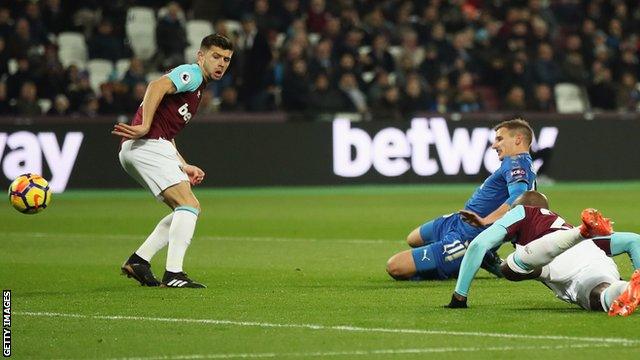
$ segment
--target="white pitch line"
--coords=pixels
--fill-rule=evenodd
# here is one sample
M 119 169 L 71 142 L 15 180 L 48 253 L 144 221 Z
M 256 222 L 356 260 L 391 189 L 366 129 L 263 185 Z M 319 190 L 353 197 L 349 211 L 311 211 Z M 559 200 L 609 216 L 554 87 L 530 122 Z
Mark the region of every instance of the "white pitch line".
M 640 339 L 583 337 L 552 335 L 534 335 L 455 331 L 437 330 L 390 328 L 370 328 L 346 325 L 333 326 L 329 325 L 307 324 L 283 324 L 262 322 L 207 319 L 169 318 L 116 315 L 92 315 L 46 312 L 25 312 L 22 311 L 13 313 L 17 315 L 47 317 L 58 317 L 103 320 L 119 320 L 148 321 L 178 323 L 192 323 L 212 325 L 238 326 L 272 328 L 285 328 L 318 330 L 356 332 L 411 334 L 448 335 L 478 337 L 487 337 L 511 339 L 574 341 L 629 345 L 636 345 L 640 344 Z
M 391 244 L 395 242 L 402 242 L 404 241 L 385 239 L 353 239 L 331 238 L 302 238 L 280 237 L 241 236 L 199 236 L 195 235 L 195 240 L 218 241 L 240 241 L 263 242 L 332 242 L 353 243 L 357 244 L 362 243 L 384 243 Z M 142 240 L 148 235 L 120 234 L 116 234 L 112 235 L 108 234 L 76 233 L 46 233 L 42 232 L 32 233 L 20 233 L 15 232 L 11 233 L 5 233 L 0 236 L 30 237 L 35 238 L 53 237 L 89 239 L 93 239 L 97 238 L 104 239 L 129 240 Z
M 363 350 L 343 351 L 307 352 L 275 353 L 259 353 L 197 354 L 187 355 L 139 357 L 115 358 L 107 360 L 182 360 L 205 359 L 223 359 L 246 358 L 270 358 L 299 357 L 303 358 L 314 357 L 347 356 L 395 355 L 435 353 L 466 352 L 488 352 L 495 351 L 502 352 L 507 351 L 530 350 L 552 350 L 584 348 L 611 347 L 613 345 L 607 344 L 571 344 L 573 345 L 541 346 L 519 346 L 487 347 L 446 347 L 424 348 L 402 349 Z

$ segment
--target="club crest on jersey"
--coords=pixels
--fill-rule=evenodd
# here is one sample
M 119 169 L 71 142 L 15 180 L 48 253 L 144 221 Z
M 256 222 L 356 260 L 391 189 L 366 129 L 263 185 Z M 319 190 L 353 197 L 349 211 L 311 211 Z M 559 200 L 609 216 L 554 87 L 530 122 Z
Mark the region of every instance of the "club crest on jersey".
M 202 97 L 201 96 L 201 92 L 202 91 L 198 90 L 197 95 L 198 98 Z
M 181 80 L 184 84 L 188 84 L 190 80 L 191 77 L 189 73 L 187 72 L 182 72 L 180 76 Z

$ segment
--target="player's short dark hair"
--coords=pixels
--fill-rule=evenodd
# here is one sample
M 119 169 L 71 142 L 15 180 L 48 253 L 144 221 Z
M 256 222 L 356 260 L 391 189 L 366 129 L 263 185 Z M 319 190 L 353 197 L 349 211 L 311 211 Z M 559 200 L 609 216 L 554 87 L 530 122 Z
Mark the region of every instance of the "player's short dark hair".
M 516 131 L 524 135 L 526 141 L 528 145 L 531 145 L 533 138 L 533 131 L 531 127 L 527 121 L 519 117 L 517 117 L 512 119 L 504 121 L 500 123 L 493 128 L 496 131 L 501 128 L 505 128 L 511 131 Z
M 207 36 L 202 39 L 200 49 L 208 49 L 214 46 L 218 47 L 224 50 L 229 50 L 233 51 L 233 44 L 226 36 L 219 34 L 212 34 Z
M 548 209 L 549 205 L 547 197 L 543 194 L 539 192 L 531 190 L 525 192 L 516 199 L 512 205 L 512 206 L 523 205 L 543 208 Z

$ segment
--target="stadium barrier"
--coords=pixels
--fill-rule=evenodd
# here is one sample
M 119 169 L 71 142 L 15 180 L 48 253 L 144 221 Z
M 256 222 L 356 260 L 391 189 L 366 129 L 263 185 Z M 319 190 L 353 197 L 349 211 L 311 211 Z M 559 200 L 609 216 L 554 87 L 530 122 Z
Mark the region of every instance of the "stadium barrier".
M 500 164 L 491 146 L 493 135 L 490 128 L 505 117 L 483 114 L 455 120 L 434 115 L 414 118 L 409 122 L 350 122 L 344 118 L 328 122 L 283 122 L 276 117 L 270 121 L 244 121 L 242 116 L 236 114 L 238 121 L 225 122 L 201 120 L 192 122 L 176 141 L 185 158 L 207 171 L 205 186 L 247 186 L 434 183 L 479 182 Z M 117 157 L 119 140 L 110 134 L 113 116 L 83 122 L 46 119 L 25 122 L 10 118 L 0 119 L 0 160 L 2 185 L 6 187 L 14 177 L 26 172 L 42 173 L 50 181 L 54 191 L 85 188 L 125 188 L 138 186 L 121 170 Z M 536 142 L 533 147 L 541 157 L 536 160 L 536 168 L 544 164 L 546 174 L 558 180 L 580 181 L 640 179 L 640 162 L 635 155 L 637 151 L 634 135 L 640 134 L 640 119 L 600 118 L 585 120 L 580 118 L 557 120 L 557 116 L 547 116 L 529 120 L 535 130 Z

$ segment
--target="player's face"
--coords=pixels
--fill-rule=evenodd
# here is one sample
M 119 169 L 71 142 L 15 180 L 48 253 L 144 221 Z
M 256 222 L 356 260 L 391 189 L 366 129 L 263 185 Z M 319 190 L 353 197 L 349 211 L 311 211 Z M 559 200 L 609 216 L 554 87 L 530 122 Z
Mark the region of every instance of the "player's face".
M 518 148 L 517 144 L 519 140 L 517 132 L 513 131 L 509 131 L 509 129 L 505 128 L 501 128 L 496 131 L 496 136 L 492 148 L 496 150 L 500 160 L 503 160 L 505 156 L 510 156 L 518 154 Z
M 229 66 L 233 52 L 233 51 L 220 48 L 216 46 L 211 46 L 208 50 L 202 51 L 203 50 L 198 51 L 198 62 L 202 67 L 205 77 L 210 80 L 220 80 Z

